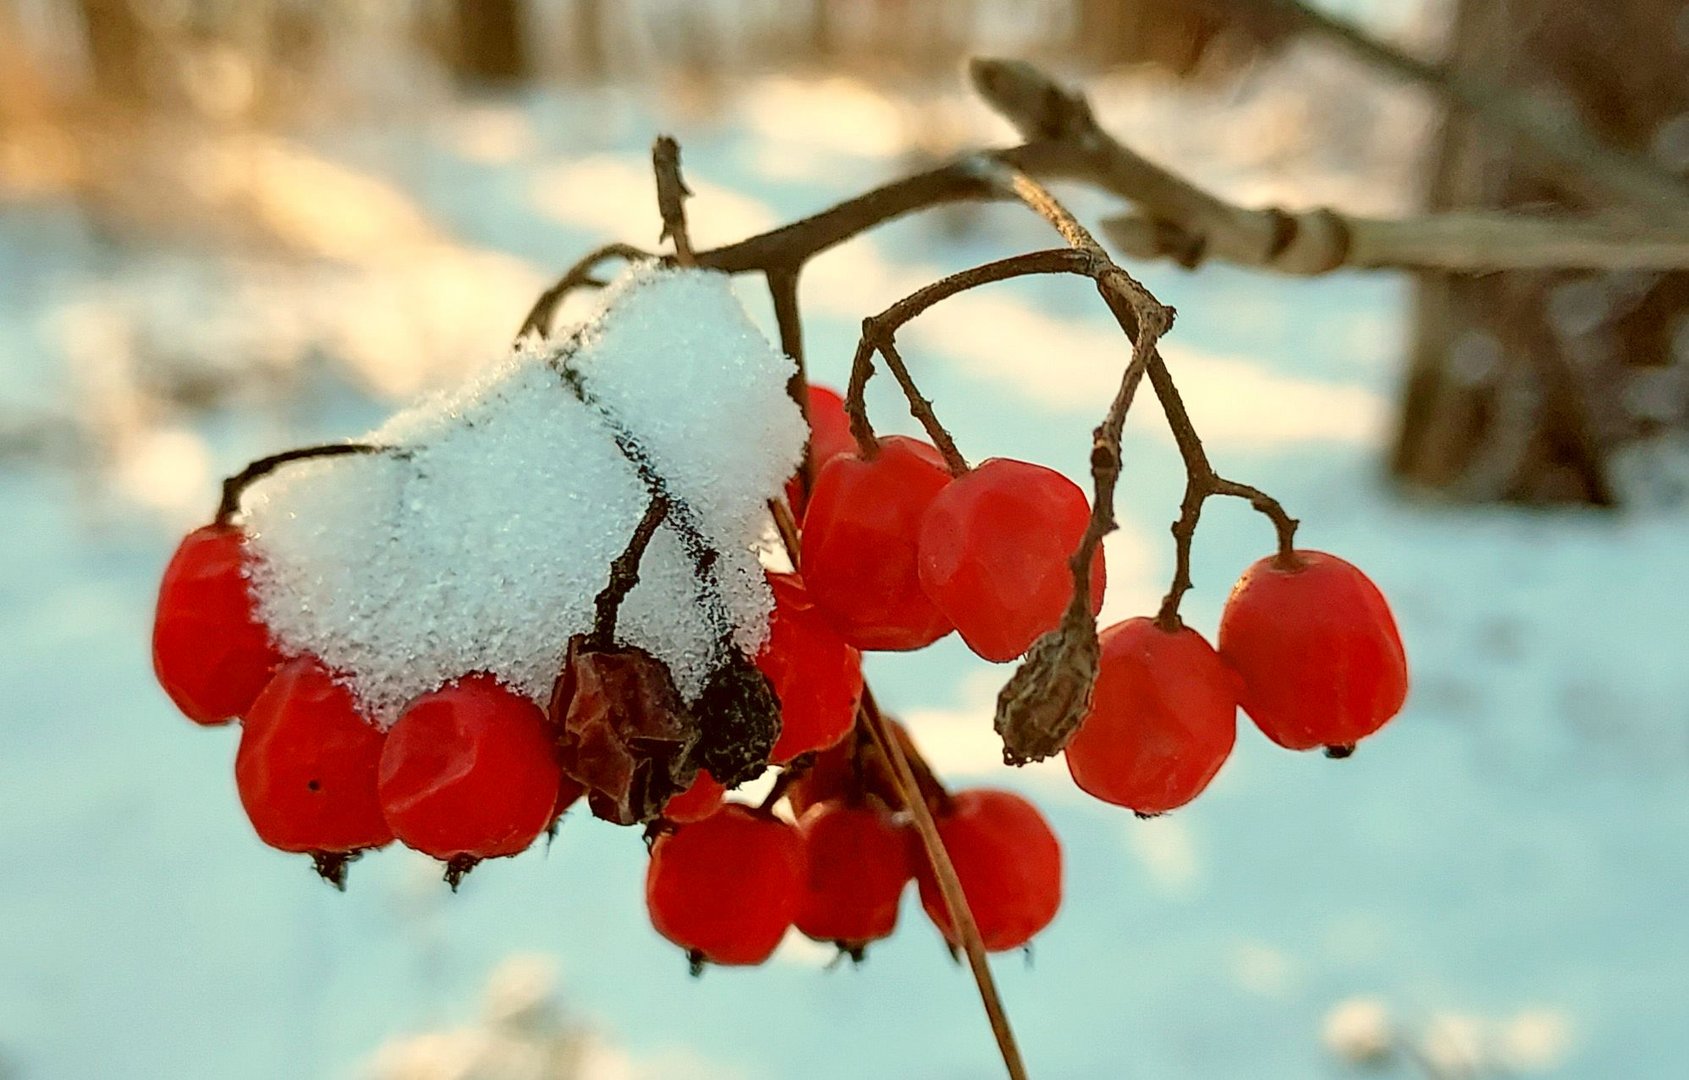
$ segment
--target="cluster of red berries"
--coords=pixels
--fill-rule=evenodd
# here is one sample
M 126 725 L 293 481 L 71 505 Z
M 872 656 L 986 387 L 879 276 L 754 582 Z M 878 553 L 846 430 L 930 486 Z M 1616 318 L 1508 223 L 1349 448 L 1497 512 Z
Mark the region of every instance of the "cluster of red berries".
M 783 792 L 794 820 L 779 817 L 768 808 L 721 801 L 708 816 L 681 819 L 672 801 L 653 845 L 645 896 L 653 924 L 664 937 L 686 949 L 693 964 L 746 965 L 766 961 L 791 927 L 860 961 L 867 945 L 893 934 L 905 888 L 915 880 L 924 911 L 954 948 L 962 943 L 936 879 L 889 775 L 889 767 L 868 742 L 852 738 L 822 752 Z M 1023 947 L 1054 918 L 1061 901 L 1061 849 L 1053 832 L 1033 804 L 1010 792 L 977 788 L 952 794 L 934 788 L 928 795 L 936 829 L 953 865 L 985 948 L 993 952 Z M 894 725 L 893 735 L 909 748 L 907 734 Z
M 1064 752 L 1071 775 L 1087 793 L 1147 816 L 1189 803 L 1211 781 L 1233 748 L 1239 706 L 1271 740 L 1294 750 L 1323 746 L 1342 757 L 1399 711 L 1406 696 L 1406 657 L 1383 594 L 1359 569 L 1329 554 L 1298 550 L 1263 559 L 1245 571 L 1224 607 L 1218 649 L 1176 619 L 1133 618 L 1106 628 L 1099 636 L 1100 658 L 1088 712 Z M 915 650 L 956 629 L 972 650 L 989 661 L 1013 660 L 1058 623 L 1074 589 L 1069 564 L 1091 517 L 1089 503 L 1080 488 L 1053 470 L 1021 461 L 994 458 L 955 477 L 934 446 L 906 436 L 883 437 L 873 455 L 859 454 L 839 395 L 812 386 L 809 399 L 817 477 L 802 518 L 801 571 L 815 601 L 847 641 L 863 649 Z M 1092 612 L 1100 608 L 1106 574 L 1100 548 L 1091 568 Z
M 187 717 L 207 726 L 242 720 L 235 771 L 241 802 L 261 840 L 281 850 L 311 853 L 325 873 L 337 879 L 345 859 L 396 838 L 461 870 L 479 859 L 515 854 L 527 848 L 580 792 L 556 762 L 555 739 L 544 711 L 485 675 L 469 675 L 413 701 L 385 733 L 361 714 L 348 688 L 313 657 L 283 658 L 255 610 L 244 534 L 233 524 L 219 523 L 196 530 L 180 544 L 163 577 L 154 628 L 154 667 L 163 687 Z
M 473 672 L 412 701 L 385 732 L 362 715 L 344 681 L 311 656 L 282 657 L 255 611 L 245 534 L 222 520 L 187 536 L 164 573 L 153 635 L 159 681 L 185 715 L 204 725 L 242 720 L 236 774 L 241 801 L 259 837 L 280 850 L 309 853 L 337 884 L 346 860 L 395 840 L 446 862 L 449 881 L 480 860 L 523 852 L 584 794 L 594 814 L 622 824 L 645 823 L 654 839 L 645 892 L 653 925 L 699 963 L 759 964 L 791 928 L 852 953 L 892 933 L 904 887 L 916 879 L 924 909 L 953 945 L 961 938 L 912 825 L 910 797 L 864 723 L 861 650 L 917 650 L 955 630 L 977 655 L 998 662 L 1016 659 L 1061 622 L 1075 590 L 1070 562 L 1092 519 L 1085 493 L 1054 470 L 1002 458 L 955 472 L 926 441 L 890 435 L 860 450 L 836 392 L 809 388 L 813 487 L 795 478 L 786 492 L 798 525 L 796 572 L 768 574 L 775 607 L 756 669 L 778 702 L 780 729 L 767 761 L 787 767 L 775 792 L 761 807 L 735 803 L 690 753 L 688 718 L 659 662 L 643 651 L 573 643 L 549 709 Z M 1318 551 L 1286 551 L 1252 565 L 1232 591 L 1221 621 L 1218 650 L 1176 618 L 1134 618 L 1104 629 L 1087 713 L 1064 750 L 1074 782 L 1096 797 L 1150 816 L 1184 805 L 1207 786 L 1233 748 L 1239 706 L 1277 744 L 1343 755 L 1399 711 L 1406 693 L 1405 655 L 1380 591 L 1354 566 Z M 920 793 L 987 950 L 1021 948 L 1055 916 L 1061 900 L 1061 847 L 1037 809 L 1016 795 L 991 789 L 947 793 L 923 769 Z M 1100 548 L 1090 570 L 1092 613 L 1100 607 L 1105 574 Z M 887 725 L 907 758 L 920 756 L 899 726 Z

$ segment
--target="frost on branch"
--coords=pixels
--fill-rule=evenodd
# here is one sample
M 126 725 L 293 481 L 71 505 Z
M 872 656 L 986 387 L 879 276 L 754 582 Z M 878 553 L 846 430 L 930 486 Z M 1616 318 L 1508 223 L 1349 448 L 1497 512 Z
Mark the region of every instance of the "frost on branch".
M 695 707 L 715 672 L 740 666 L 763 642 L 772 601 L 755 552 L 768 524 L 766 506 L 799 462 L 805 434 L 802 417 L 784 390 L 792 367 L 749 321 L 723 274 L 635 265 L 602 294 L 597 311 L 581 325 L 544 341 L 530 337 L 469 385 L 411 408 L 361 440 L 390 451 L 300 463 L 256 485 L 244 501 L 255 564 L 252 581 L 261 615 L 285 653 L 314 655 L 345 677 L 361 707 L 384 727 L 414 697 L 470 672 L 487 672 L 546 707 L 571 638 L 594 628 L 594 600 L 655 494 L 667 496 L 673 508 L 639 561 L 639 580 L 617 614 L 616 642 L 645 650 L 668 666 L 682 701 Z

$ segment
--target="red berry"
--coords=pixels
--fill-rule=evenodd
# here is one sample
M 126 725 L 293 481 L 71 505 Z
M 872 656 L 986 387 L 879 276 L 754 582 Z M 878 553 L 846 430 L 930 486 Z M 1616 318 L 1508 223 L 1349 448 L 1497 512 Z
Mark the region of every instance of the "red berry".
M 852 729 L 863 686 L 860 651 L 846 643 L 815 606 L 797 575 L 768 574 L 775 600 L 769 638 L 756 663 L 769 680 L 781 706 L 781 729 L 769 760 L 782 764 L 797 755 L 835 745 Z
M 1069 563 L 1089 523 L 1090 508 L 1082 489 L 1061 474 L 1037 464 L 994 457 L 953 481 L 935 497 L 922 519 L 919 535 L 920 585 L 978 656 L 1000 663 L 1022 655 L 1038 637 L 1056 627 L 1074 592 Z M 1099 547 L 1091 565 L 1091 613 L 1100 610 L 1105 582 L 1104 559 Z
M 848 738 L 817 753 L 810 767 L 795 778 L 787 787 L 786 796 L 793 814 L 800 818 L 812 807 L 826 801 L 842 798 L 861 787 L 857 775 L 855 738 Z
M 1296 551 L 1297 566 L 1283 569 L 1272 556 L 1258 561 L 1239 578 L 1224 608 L 1219 629 L 1219 654 L 1242 678 L 1241 706 L 1263 732 L 1281 746 L 1300 750 L 1325 745 L 1335 753 L 1347 752 L 1360 739 L 1376 731 L 1400 710 L 1407 693 L 1407 670 L 1403 646 L 1385 597 L 1359 569 L 1335 556 L 1315 551 Z
M 267 629 L 257 617 L 245 570 L 244 533 L 233 525 L 212 524 L 191 532 L 180 544 L 165 570 L 158 598 L 153 635 L 153 662 L 158 681 L 180 710 L 200 724 L 218 724 L 247 712 L 282 659 L 271 643 Z
M 817 472 L 835 456 L 854 452 L 858 447 L 851 433 L 842 398 L 837 392 L 824 386 L 810 384 L 807 388 L 807 417 L 809 429 L 809 452 L 813 467 Z M 800 477 L 794 477 L 787 483 L 787 498 L 794 515 L 802 518 L 804 511 L 803 485 Z
M 798 823 L 806 845 L 808 873 L 803 899 L 794 922 L 800 931 L 815 940 L 836 942 L 843 948 L 857 952 L 867 943 L 890 936 L 895 926 L 902 892 L 915 873 L 908 831 L 883 809 L 827 801 L 811 808 Z
M 443 860 L 488 858 L 515 854 L 525 850 L 553 819 L 561 787 L 561 772 L 555 758 L 555 739 L 543 713 L 532 701 L 502 686 L 491 675 L 474 674 L 413 700 L 390 730 L 380 761 L 379 795 L 383 811 L 396 836 L 410 847 Z
M 663 808 L 662 817 L 672 824 L 686 824 L 700 821 L 712 815 L 721 807 L 726 789 L 712 778 L 707 771 L 700 769 L 694 782 L 685 790 L 669 799 Z
M 385 736 L 358 712 L 350 692 L 312 657 L 293 660 L 281 668 L 247 712 L 234 768 L 241 802 L 259 837 L 270 846 L 293 852 L 342 853 L 382 846 L 394 838 L 377 800 L 377 777 Z
M 1077 785 L 1095 797 L 1146 815 L 1162 813 L 1189 802 L 1206 787 L 1229 755 L 1236 737 L 1237 679 L 1202 636 L 1187 627 L 1166 633 L 1149 618 L 1134 618 L 1107 628 L 1100 636 L 1100 662 L 1088 713 L 1064 751 L 1068 767 Z
M 1060 907 L 1062 887 L 1062 856 L 1058 840 L 1036 807 L 1016 794 L 1000 790 L 976 789 L 955 794 L 936 816 L 937 830 L 960 880 L 968 904 L 987 951 L 1003 951 L 1022 947 L 1052 920 Z M 922 858 L 917 869 L 920 896 L 928 916 L 952 944 L 960 944 L 929 864 Z
M 833 458 L 818 476 L 804 520 L 800 572 L 813 600 L 850 644 L 862 649 L 913 650 L 931 643 L 952 630 L 950 622 L 921 589 L 917 567 L 917 543 L 921 518 L 935 497 L 952 479 L 936 449 L 916 439 L 891 435 L 881 440 L 879 453 L 869 461 L 851 453 Z
M 667 939 L 687 950 L 696 959 L 724 965 L 755 965 L 770 957 L 795 917 L 804 886 L 805 860 L 802 840 L 795 827 L 750 807 L 730 803 L 708 818 L 659 837 L 653 847 L 646 880 L 646 901 L 653 927 Z

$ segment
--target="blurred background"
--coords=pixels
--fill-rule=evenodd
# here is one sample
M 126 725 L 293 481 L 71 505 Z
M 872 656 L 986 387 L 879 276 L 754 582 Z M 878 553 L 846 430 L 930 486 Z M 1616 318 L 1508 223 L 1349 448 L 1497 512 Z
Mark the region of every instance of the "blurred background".
M 1389 218 L 1428 205 L 1598 210 L 1510 139 L 1342 47 L 1276 0 L 425 0 L 313 4 L 290 0 L 0 0 L 0 928 L 0 1077 L 965 1078 L 1001 1070 L 972 986 L 910 899 L 901 931 L 856 971 L 796 938 L 767 967 L 686 977 L 684 958 L 646 926 L 639 837 L 573 813 L 549 850 L 483 867 L 453 896 L 430 861 L 393 849 L 356 864 L 345 896 L 252 836 L 233 792 L 234 730 L 198 730 L 176 715 L 151 678 L 147 641 L 158 574 L 178 536 L 211 516 L 218 479 L 263 453 L 360 434 L 397 406 L 498 356 L 547 279 L 602 241 L 657 242 L 649 140 L 662 131 L 681 139 L 698 244 L 740 239 L 1013 132 L 965 89 L 966 55 L 1026 56 L 1087 90 L 1103 127 L 1148 157 L 1245 205 L 1321 206 Z M 1364 566 L 1394 601 L 1415 677 L 1405 714 L 1344 763 L 1279 751 L 1245 723 L 1233 759 L 1197 804 L 1148 823 L 1082 796 L 1059 765 L 1005 771 L 989 723 L 1005 675 L 949 640 L 917 656 L 873 657 L 869 677 L 951 783 L 1013 785 L 1044 806 L 1067 844 L 1067 904 L 1030 956 L 994 962 L 1034 1077 L 1104 1077 L 1681 1076 L 1689 1066 L 1689 666 L 1689 507 L 1689 274 L 1634 271 L 1457 276 L 1348 271 L 1296 280 L 1215 264 L 1187 272 L 1165 263 L 1131 266 L 1181 317 L 1164 350 L 1218 468 L 1276 494 L 1304 523 L 1302 540 Z M 1689 6 L 1654 0 L 1327 0 L 1319 6 L 1399 49 L 1526 94 L 1540 108 L 1676 175 L 1689 174 Z M 1079 475 L 1125 354 L 1106 312 L 1074 282 L 1029 280 L 958 300 L 911 327 L 904 350 L 966 454 L 1024 456 Z M 815 378 L 841 386 L 861 318 L 945 272 L 1050 243 L 1042 223 L 1010 207 L 954 206 L 897 223 L 818 259 L 802 291 Z M 1150 612 L 1166 585 L 1182 469 L 1149 401 L 1130 420 L 1105 620 Z M 1231 580 L 1272 541 L 1246 507 L 1210 505 L 1185 616 L 1210 635 Z M 1090 223 L 1126 209 L 1115 198 L 1072 184 L 1060 189 Z M 869 406 L 897 429 L 895 387 L 876 379 Z M 764 296 L 747 286 L 746 305 L 772 327 Z

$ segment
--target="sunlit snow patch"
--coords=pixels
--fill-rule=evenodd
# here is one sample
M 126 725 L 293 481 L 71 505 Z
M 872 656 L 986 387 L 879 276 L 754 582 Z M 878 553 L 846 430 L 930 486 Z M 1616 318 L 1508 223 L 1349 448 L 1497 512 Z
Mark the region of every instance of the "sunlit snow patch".
M 253 578 L 261 614 L 287 653 L 312 653 L 343 675 L 371 717 L 388 724 L 409 699 L 468 672 L 487 671 L 542 704 L 549 694 L 570 635 L 591 629 L 594 600 L 659 484 L 675 506 L 642 560 L 639 582 L 622 609 L 616 636 L 668 662 L 681 692 L 692 699 L 717 662 L 723 632 L 748 653 L 760 646 L 772 602 L 753 550 L 767 523 L 766 504 L 800 460 L 804 420 L 784 392 L 791 364 L 761 336 L 733 296 L 726 275 L 646 266 L 634 267 L 603 293 L 596 312 L 579 326 L 543 342 L 529 339 L 462 389 L 412 407 L 363 439 L 393 452 L 308 462 L 283 469 L 247 494 L 247 523 L 258 559 Z M 711 551 L 719 602 L 700 586 L 696 546 L 681 542 L 687 521 Z M 644 461 L 645 480 L 630 454 Z

